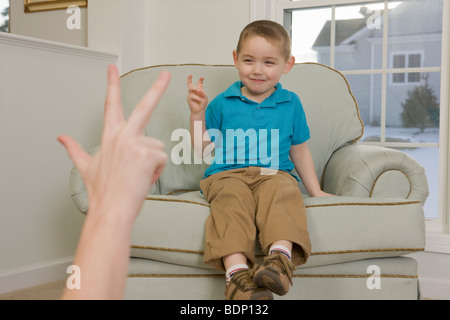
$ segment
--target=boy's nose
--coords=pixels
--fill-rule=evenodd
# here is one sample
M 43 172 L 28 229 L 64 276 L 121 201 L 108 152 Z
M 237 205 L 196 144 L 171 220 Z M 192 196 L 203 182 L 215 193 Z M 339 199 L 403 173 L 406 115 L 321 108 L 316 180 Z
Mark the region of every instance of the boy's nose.
M 260 74 L 262 71 L 262 65 L 258 63 L 256 63 L 255 65 L 254 63 L 253 73 Z

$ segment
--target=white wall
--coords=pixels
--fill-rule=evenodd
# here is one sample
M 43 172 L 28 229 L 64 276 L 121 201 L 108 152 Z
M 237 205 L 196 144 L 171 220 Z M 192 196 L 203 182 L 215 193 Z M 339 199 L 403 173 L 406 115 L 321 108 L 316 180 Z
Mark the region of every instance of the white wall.
M 141 67 L 145 65 L 146 49 L 146 44 L 148 31 L 146 26 L 147 12 L 146 7 L 152 0 L 98 0 L 89 2 L 88 29 L 88 47 L 96 49 L 111 52 L 115 52 L 119 55 L 118 66 L 121 73 L 125 73 L 131 70 Z
M 64 149 L 55 139 L 61 134 L 68 134 L 74 137 L 88 150 L 100 143 L 106 85 L 106 75 L 107 65 L 115 62 L 117 56 L 95 52 L 87 49 L 19 36 L 0 33 L 0 202 L 1 206 L 0 223 L 0 292 L 11 290 L 61 278 L 65 275 L 65 268 L 74 254 L 84 217 L 75 207 L 70 197 L 69 178 L 72 164 Z
M 233 64 L 232 52 L 236 47 L 240 32 L 244 26 L 248 24 L 250 19 L 250 0 L 192 0 L 188 1 L 182 0 L 153 0 L 148 3 L 148 11 L 147 26 L 149 32 L 147 42 L 147 61 L 148 65 L 194 63 L 215 64 Z
M 88 8 L 81 8 L 81 29 L 70 30 L 65 26 L 69 15 L 63 10 L 43 12 L 24 13 L 22 1 L 12 1 L 11 10 L 11 33 L 82 46 L 109 52 L 115 52 L 120 55 L 118 63 L 120 70 L 125 73 L 133 69 L 149 65 L 191 63 L 220 64 L 233 64 L 232 51 L 236 46 L 240 31 L 250 20 L 251 15 L 250 8 L 252 0 L 104 0 L 89 1 Z
M 40 12 L 24 13 L 24 1 L 20 0 L 12 0 L 11 3 L 10 14 L 11 18 L 10 21 L 11 33 L 21 35 L 47 40 L 82 46 L 87 46 L 87 8 L 80 8 L 81 14 L 80 16 L 81 28 L 71 30 L 66 27 L 66 22 L 70 15 L 66 13 L 66 10 L 56 10 Z
M 232 53 L 237 43 L 240 31 L 250 20 L 250 0 L 135 0 L 131 3 L 127 0 L 97 0 L 89 2 L 88 31 L 88 47 L 97 49 L 118 52 L 120 56 L 119 67 L 122 73 L 138 68 L 151 65 L 193 63 L 216 64 L 233 64 Z

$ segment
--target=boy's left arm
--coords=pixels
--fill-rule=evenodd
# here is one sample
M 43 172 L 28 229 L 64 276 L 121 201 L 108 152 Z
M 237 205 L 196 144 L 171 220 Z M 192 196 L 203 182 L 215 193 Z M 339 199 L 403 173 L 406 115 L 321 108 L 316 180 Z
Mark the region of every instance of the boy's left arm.
M 295 168 L 301 179 L 306 189 L 310 196 L 314 197 L 327 196 L 332 196 L 334 195 L 322 191 L 316 174 L 313 159 L 309 148 L 306 142 L 296 145 L 292 145 L 290 149 L 290 157 L 294 164 Z

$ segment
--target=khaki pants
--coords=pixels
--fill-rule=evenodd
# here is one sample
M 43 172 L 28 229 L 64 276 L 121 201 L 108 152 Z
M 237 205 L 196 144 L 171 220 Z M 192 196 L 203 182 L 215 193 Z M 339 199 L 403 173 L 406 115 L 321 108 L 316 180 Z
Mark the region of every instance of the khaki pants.
M 204 257 L 204 263 L 224 271 L 222 257 L 235 253 L 243 253 L 251 263 L 255 264 L 255 243 L 258 230 L 260 243 L 264 254 L 268 254 L 271 244 L 279 240 L 287 240 L 293 242 L 292 261 L 294 265 L 304 264 L 311 253 L 311 246 L 307 229 L 306 212 L 297 180 L 288 173 L 281 170 L 272 175 L 262 175 L 259 167 L 249 167 L 219 172 L 204 179 L 199 183 L 203 193 L 210 204 L 211 212 L 206 222 L 206 239 Z

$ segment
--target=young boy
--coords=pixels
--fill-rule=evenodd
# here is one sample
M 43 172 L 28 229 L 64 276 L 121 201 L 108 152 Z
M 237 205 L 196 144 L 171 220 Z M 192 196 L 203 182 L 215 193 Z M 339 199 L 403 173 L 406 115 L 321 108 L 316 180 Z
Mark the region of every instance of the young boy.
M 203 89 L 203 77 L 196 86 L 192 82 L 192 74 L 188 78 L 188 101 L 191 112 L 191 138 L 197 155 L 207 157 L 213 148 L 216 156 L 199 184 L 210 205 L 211 213 L 206 222 L 206 238 L 204 261 L 215 268 L 226 271 L 227 284 L 225 293 L 226 299 L 273 299 L 272 292 L 282 296 L 288 292 L 296 266 L 305 263 L 311 251 L 306 218 L 306 212 L 298 185 L 299 179 L 289 172 L 295 167 L 310 196 L 327 196 L 321 189 L 315 171 L 311 154 L 306 143 L 310 136 L 303 107 L 297 95 L 282 88 L 279 82 L 282 75 L 288 73 L 294 65 L 295 59 L 290 53 L 290 40 L 287 31 L 280 25 L 271 21 L 254 21 L 242 30 L 237 48 L 232 54 L 240 79 L 208 104 L 208 99 Z M 255 243 L 258 230 L 261 247 L 266 256 L 262 266 L 255 265 Z M 194 130 L 201 122 L 202 134 Z

